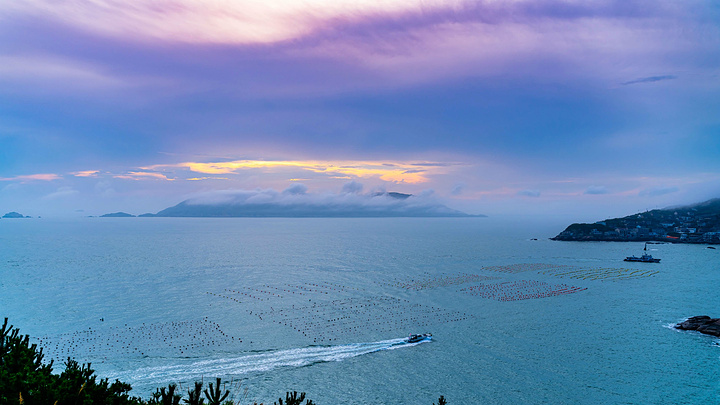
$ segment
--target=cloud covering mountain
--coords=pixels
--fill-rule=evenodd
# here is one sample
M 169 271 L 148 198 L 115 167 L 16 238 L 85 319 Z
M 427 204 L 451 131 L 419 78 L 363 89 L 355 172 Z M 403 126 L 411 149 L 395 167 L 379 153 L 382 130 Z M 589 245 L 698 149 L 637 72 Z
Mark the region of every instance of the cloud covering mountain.
M 151 0 L 119 1 L 29 0 L 0 2 L 0 212 L 19 210 L 32 216 L 74 216 L 79 208 L 90 214 L 119 211 L 156 212 L 198 193 L 213 190 L 283 189 L 289 180 L 303 182 L 311 192 L 335 190 L 351 180 L 364 182 L 366 194 L 376 186 L 417 195 L 424 189 L 432 189 L 451 206 L 471 213 L 561 215 L 573 220 L 588 217 L 616 217 L 654 207 L 704 200 L 720 194 L 720 122 L 720 10 L 717 0 L 509 0 L 305 0 L 301 1 Z
M 351 183 L 340 193 L 307 193 L 307 187 L 300 183 L 294 183 L 282 192 L 271 189 L 241 190 L 229 190 L 208 192 L 186 200 L 174 206 L 158 212 L 155 216 L 166 217 L 466 217 L 472 216 L 450 208 L 434 200 L 429 192 L 418 196 L 391 192 L 376 192 L 361 194 L 362 186 L 358 183 Z

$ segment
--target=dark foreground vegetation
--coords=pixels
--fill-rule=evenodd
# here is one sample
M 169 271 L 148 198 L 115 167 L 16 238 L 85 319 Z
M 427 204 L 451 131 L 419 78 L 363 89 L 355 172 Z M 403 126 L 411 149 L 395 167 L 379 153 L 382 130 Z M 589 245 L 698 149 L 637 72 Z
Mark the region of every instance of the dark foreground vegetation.
M 5 405 L 205 405 L 241 405 L 241 401 L 235 399 L 220 378 L 203 389 L 203 382 L 195 382 L 194 387 L 188 390 L 186 395 L 179 391 L 176 384 L 170 384 L 166 387 L 160 388 L 148 399 L 130 396 L 131 386 L 118 380 L 111 383 L 106 379 L 98 379 L 90 364 L 81 364 L 70 358 L 64 363 L 65 369 L 61 374 L 53 374 L 53 360 L 46 364 L 43 360 L 43 349 L 31 344 L 29 335 L 21 335 L 18 328 L 13 328 L 6 317 L 0 331 L 0 404 Z M 285 399 L 279 398 L 273 405 L 317 405 L 303 393 L 287 392 Z M 447 405 L 445 398 L 441 395 L 437 405 Z

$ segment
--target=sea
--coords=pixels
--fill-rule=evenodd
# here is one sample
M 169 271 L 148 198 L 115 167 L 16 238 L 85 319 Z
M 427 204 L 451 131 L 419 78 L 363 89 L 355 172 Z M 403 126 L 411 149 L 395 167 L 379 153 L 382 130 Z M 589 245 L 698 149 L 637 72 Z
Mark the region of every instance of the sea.
M 643 253 L 643 243 L 561 242 L 548 239 L 564 229 L 564 223 L 520 218 L 89 218 L 73 219 L 1 219 L 0 224 L 0 315 L 39 345 L 58 373 L 69 356 L 92 367 L 100 377 L 132 384 L 131 394 L 147 398 L 158 388 L 175 382 L 184 393 L 198 380 L 207 385 L 220 377 L 235 404 L 272 403 L 289 391 L 303 392 L 317 404 L 434 404 L 442 394 L 449 404 L 680 404 L 720 403 L 720 347 L 718 339 L 698 333 L 676 330 L 671 326 L 695 314 L 720 317 L 720 252 L 705 245 L 649 244 L 649 253 L 663 261 L 656 264 L 623 262 L 624 257 Z M 432 333 L 431 339 L 409 344 L 405 339 L 412 333 Z

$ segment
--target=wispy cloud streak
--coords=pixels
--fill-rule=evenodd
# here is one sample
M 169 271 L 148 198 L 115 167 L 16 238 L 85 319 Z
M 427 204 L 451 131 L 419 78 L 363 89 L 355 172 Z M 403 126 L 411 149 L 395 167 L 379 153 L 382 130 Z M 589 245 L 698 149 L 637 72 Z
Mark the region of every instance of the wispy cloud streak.
M 678 78 L 674 75 L 664 75 L 662 76 L 653 76 L 641 78 L 636 79 L 622 83 L 624 85 L 629 85 L 643 83 L 650 83 L 668 80 L 673 80 Z
M 58 180 L 63 177 L 57 174 L 48 173 L 43 174 L 22 175 L 11 177 L 0 177 L 0 181 L 17 181 L 21 182 L 38 181 L 51 181 Z

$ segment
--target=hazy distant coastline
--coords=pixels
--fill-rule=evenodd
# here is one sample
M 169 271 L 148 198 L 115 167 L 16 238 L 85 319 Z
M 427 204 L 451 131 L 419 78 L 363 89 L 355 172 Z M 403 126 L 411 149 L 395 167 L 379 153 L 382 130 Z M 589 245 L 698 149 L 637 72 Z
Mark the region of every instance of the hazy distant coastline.
M 368 194 L 345 193 L 341 194 L 307 194 L 303 188 L 280 193 L 272 190 L 231 191 L 210 193 L 186 200 L 174 206 L 162 210 L 155 214 L 142 214 L 141 217 L 266 217 L 289 218 L 369 218 L 392 217 L 485 217 L 485 215 L 472 215 L 453 209 L 429 199 L 396 192 L 379 192 Z M 132 217 L 133 215 L 121 212 L 103 215 L 103 217 Z

